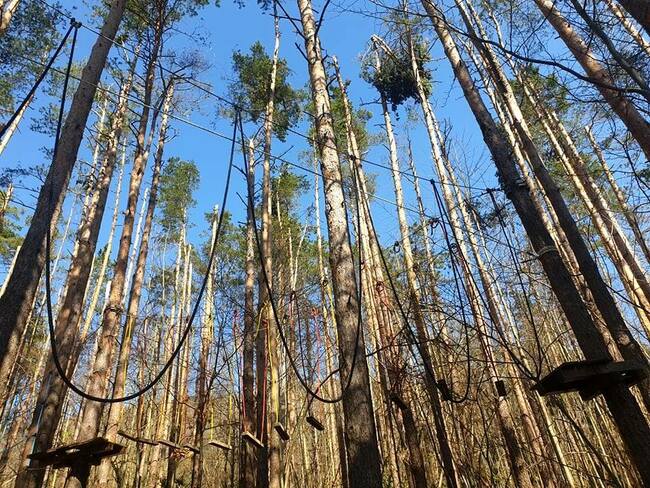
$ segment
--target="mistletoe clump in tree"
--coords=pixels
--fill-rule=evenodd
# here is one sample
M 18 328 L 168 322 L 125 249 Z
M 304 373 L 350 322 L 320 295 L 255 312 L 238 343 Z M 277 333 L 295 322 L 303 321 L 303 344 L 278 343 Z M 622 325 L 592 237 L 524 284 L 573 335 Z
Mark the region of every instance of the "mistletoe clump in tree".
M 417 86 L 415 77 L 411 68 L 410 59 L 410 46 L 408 42 L 399 41 L 392 47 L 382 44 L 375 47 L 378 59 L 378 63 L 373 59 L 365 63 L 362 75 L 364 79 L 375 87 L 391 106 L 393 111 L 397 111 L 397 107 L 409 99 L 417 100 Z M 413 46 L 421 79 L 427 96 L 431 93 L 432 79 L 431 72 L 424 67 L 431 60 L 427 45 L 421 38 L 414 41 Z

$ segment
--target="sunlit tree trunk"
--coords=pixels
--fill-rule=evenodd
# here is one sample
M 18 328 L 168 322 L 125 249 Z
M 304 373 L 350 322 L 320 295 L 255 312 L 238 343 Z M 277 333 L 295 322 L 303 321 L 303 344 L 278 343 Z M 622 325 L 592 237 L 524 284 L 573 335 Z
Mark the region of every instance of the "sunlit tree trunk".
M 169 116 L 173 94 L 173 81 L 171 81 L 167 88 L 162 114 L 158 143 L 154 164 L 151 184 L 142 234 L 135 270 L 126 313 L 126 323 L 121 338 L 112 396 L 118 398 L 124 396 L 132 341 L 134 331 L 138 316 L 138 312 L 149 250 L 149 243 L 157 200 L 159 183 L 168 126 Z M 105 437 L 115 443 L 117 434 L 120 425 L 123 409 L 123 403 L 110 403 Z M 107 485 L 111 469 L 110 459 L 105 459 L 100 466 L 97 474 L 99 486 Z
M 267 332 L 268 346 L 268 359 L 270 370 L 270 380 L 269 397 L 270 407 L 267 411 L 267 420 L 268 484 L 269 488 L 280 488 L 282 483 L 281 468 L 281 439 L 273 426 L 280 421 L 279 414 L 280 391 L 279 376 L 279 363 L 278 346 L 276 326 L 270 304 L 269 291 L 261 271 L 258 276 L 259 288 L 259 299 L 260 315 L 262 326 Z M 280 32 L 279 19 L 274 11 L 274 48 L 270 74 L 268 99 L 265 113 L 264 126 L 264 155 L 262 189 L 261 261 L 266 271 L 268 282 L 272 287 L 273 277 L 272 243 L 271 226 L 271 167 L 270 169 L 272 140 L 274 125 L 275 95 L 280 43 Z
M 93 196 L 90 201 L 83 223 L 78 231 L 78 244 L 68 272 L 66 293 L 56 319 L 55 338 L 62 367 L 72 376 L 75 369 L 80 349 L 78 329 L 83 310 L 83 304 L 104 211 L 117 156 L 126 110 L 126 100 L 131 87 L 132 73 L 122 88 L 108 141 L 108 147 Z M 47 364 L 41 384 L 36 407 L 28 433 L 28 440 L 23 450 L 23 470 L 16 482 L 25 487 L 39 486 L 42 481 L 43 471 L 39 469 L 27 469 L 27 467 L 37 468 L 37 461 L 28 462 L 27 457 L 30 453 L 43 451 L 51 447 L 55 430 L 58 424 L 67 388 L 55 369 L 54 362 L 50 359 Z
M 8 144 L 15 133 L 25 113 L 33 101 L 34 97 L 32 95 L 18 113 L 16 117 L 12 122 L 10 126 L 5 133 L 0 141 L 0 155 L 2 155 Z M 0 37 L 2 34 L 2 28 L 0 25 Z
M 566 237 L 597 308 L 618 348 L 629 359 L 636 359 L 646 363 L 645 358 L 638 348 L 638 344 L 627 327 L 618 307 L 611 294 L 563 198 L 557 185 L 549 173 L 533 141 L 526 121 L 515 98 L 511 87 L 490 48 L 477 45 L 488 61 L 487 66 L 512 118 L 514 126 L 537 179 L 541 185 L 552 206 L 559 223 Z M 524 78 L 522 82 L 525 94 L 533 104 L 539 106 L 543 116 L 545 107 L 532 94 Z M 457 2 L 467 28 L 473 33 L 473 27 L 469 17 L 461 2 Z M 549 137 L 554 140 L 554 131 L 546 130 Z M 479 22 L 478 17 L 474 15 L 475 22 Z M 575 173 L 576 169 L 572 168 L 570 173 Z
M 257 262 L 255 246 L 255 231 L 253 223 L 253 209 L 247 199 L 246 249 L 245 264 L 245 274 L 243 330 L 243 365 L 242 388 L 243 394 L 242 403 L 242 431 L 252 433 L 256 432 L 257 423 L 254 392 L 254 368 L 255 344 L 257 324 L 254 298 L 255 270 Z M 256 468 L 255 464 L 256 456 L 251 445 L 242 438 L 240 442 L 240 453 L 239 488 L 254 488 L 256 484 Z M 254 156 L 255 142 L 252 138 L 248 143 L 249 159 L 249 177 L 247 182 L 249 194 L 254 195 Z
M 116 341 L 116 337 L 123 313 L 123 299 L 129 253 L 132 243 L 136 209 L 148 156 L 145 140 L 149 120 L 157 57 L 160 49 L 163 25 L 158 25 L 155 30 L 145 76 L 144 103 L 139 122 L 136 139 L 136 148 L 129 186 L 127 205 L 124 215 L 121 236 L 111 284 L 108 304 L 103 314 L 97 352 L 94 361 L 93 369 L 89 375 L 88 393 L 94 396 L 101 397 L 107 394 Z M 84 405 L 78 442 L 95 438 L 99 432 L 103 403 L 87 401 Z M 68 476 L 67 488 L 75 488 L 73 479 Z
M 327 91 L 327 81 L 310 0 L 298 0 L 309 71 L 313 104 L 315 109 L 315 121 L 318 147 L 321 158 L 321 171 L 325 187 L 326 215 L 328 224 L 330 251 L 329 256 L 335 303 L 335 311 L 338 334 L 342 387 L 351 374 L 350 385 L 343 393 L 343 406 L 347 441 L 348 473 L 350 485 L 359 488 L 380 486 L 382 477 L 375 423 L 374 419 L 367 362 L 365 358 L 363 332 L 357 333 L 358 299 L 353 257 L 348 229 L 348 221 L 342 183 L 339 157 L 337 152 L 333 129 L 329 95 Z M 357 358 L 353 368 L 352 361 L 356 351 Z
M 521 181 L 510 148 L 484 103 L 446 25 L 444 15 L 431 0 L 421 1 L 439 37 L 459 83 L 482 132 L 486 144 L 490 150 L 507 197 L 512 201 L 545 272 L 581 348 L 587 359 L 607 359 L 611 358 L 604 340 L 598 330 L 555 247 L 553 240 L 541 223 L 540 216 L 531 199 L 528 188 Z M 644 482 L 650 484 L 650 466 L 647 462 L 650 452 L 650 429 L 634 397 L 626 387 L 617 385 L 603 392 L 606 402 L 632 459 Z
M 316 227 L 316 242 L 318 257 L 319 280 L 322 304 L 321 308 L 323 317 L 323 323 L 325 340 L 327 375 L 333 370 L 332 348 L 334 341 L 330 340 L 329 330 L 331 323 L 333 335 L 336 336 L 335 317 L 333 309 L 333 295 L 324 262 L 322 235 L 320 220 L 320 195 L 317 154 L 314 150 L 314 199 Z M 340 484 L 342 488 L 348 488 L 347 461 L 342 415 L 339 403 L 331 406 L 333 430 L 335 431 L 335 444 L 340 470 Z M 333 381 L 328 381 L 329 393 L 333 397 L 339 394 Z
M 0 36 L 4 35 L 8 28 L 10 24 L 12 18 L 19 5 L 20 0 L 0 0 Z
M 617 0 L 628 12 L 644 29 L 650 36 L 650 5 L 644 0 Z
M 86 124 L 105 63 L 115 35 L 120 24 L 125 8 L 126 0 L 114 0 L 111 4 L 108 14 L 82 73 L 80 81 L 61 132 L 58 149 L 40 193 L 30 225 L 17 257 L 14 271 L 9 279 L 7 288 L 0 298 L 0 309 L 4 311 L 0 316 L 0 361 L 14 362 L 19 339 L 27 321 L 45 262 L 45 240 L 48 229 L 56 221 L 65 197 L 66 188 L 74 167 Z
M 213 300 L 213 282 L 215 274 L 215 266 L 214 262 L 207 281 L 204 298 L 205 302 L 203 314 L 203 322 L 201 328 L 201 337 L 199 357 L 199 370 L 197 375 L 195 388 L 196 396 L 196 403 L 193 445 L 199 449 L 198 453 L 194 452 L 192 456 L 192 469 L 191 488 L 201 488 L 203 481 L 203 456 L 204 452 L 203 441 L 206 419 L 206 411 L 209 401 L 209 394 L 207 380 L 207 371 L 209 354 L 214 334 L 213 327 L 214 323 Z M 215 207 L 210 244 L 210 250 L 215 246 L 217 219 L 217 211 Z
M 650 55 L 650 42 L 644 37 L 642 33 L 633 22 L 631 22 L 615 0 L 603 0 L 607 7 L 630 35 L 646 53 L 648 55 Z
M 569 22 L 559 11 L 552 0 L 535 0 L 535 2 L 546 19 L 554 28 L 587 74 L 593 81 L 595 87 L 611 108 L 619 117 L 640 146 L 647 158 L 650 158 L 650 124 L 637 110 L 627 97 L 622 92 L 610 87 L 616 85 L 615 81 L 609 74 L 606 68 L 602 66 L 587 44 Z M 644 18 L 649 22 L 645 25 L 650 26 L 650 9 L 645 1 L 624 0 L 622 4 L 628 3 L 630 7 L 635 4 L 635 12 L 641 15 L 640 11 L 644 8 Z M 645 7 L 640 6 L 643 2 Z

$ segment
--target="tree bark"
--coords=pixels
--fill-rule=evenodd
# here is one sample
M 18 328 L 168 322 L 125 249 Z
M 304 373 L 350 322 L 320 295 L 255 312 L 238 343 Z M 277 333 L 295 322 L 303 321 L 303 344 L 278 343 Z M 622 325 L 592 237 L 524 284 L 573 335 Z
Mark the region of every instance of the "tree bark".
M 149 248 L 149 243 L 157 200 L 159 182 L 168 127 L 169 115 L 174 89 L 172 79 L 167 87 L 162 113 L 157 150 L 154 163 L 152 179 L 143 230 L 126 314 L 126 322 L 121 339 L 112 396 L 117 398 L 124 396 L 133 334 L 136 325 Z M 124 405 L 120 403 L 110 404 L 105 437 L 115 443 Z M 112 468 L 110 461 L 107 457 L 101 463 L 97 474 L 98 486 L 108 486 L 108 477 Z
M 617 2 L 614 0 L 603 0 L 610 12 L 614 15 L 629 34 L 648 55 L 650 55 L 650 42 L 648 42 L 641 31 L 630 20 L 621 9 Z
M 83 304 L 95 251 L 117 156 L 117 152 L 125 119 L 127 100 L 131 88 L 132 72 L 122 88 L 111 130 L 107 151 L 96 187 L 83 222 L 78 231 L 77 248 L 69 268 L 65 297 L 57 315 L 55 334 L 61 364 L 70 377 L 75 370 L 80 350 L 79 324 L 83 311 Z M 44 472 L 37 461 L 28 461 L 27 456 L 33 452 L 43 452 L 51 447 L 68 387 L 58 375 L 52 358 L 46 366 L 38 397 L 37 403 L 28 432 L 28 439 L 23 451 L 23 469 L 17 479 L 17 486 L 34 487 L 41 485 Z M 33 443 L 29 442 L 33 435 Z
M 549 173 L 533 140 L 526 121 L 516 100 L 510 84 L 490 48 L 476 43 L 476 47 L 485 57 L 487 61 L 486 65 L 497 87 L 511 117 L 514 127 L 532 167 L 534 173 L 550 203 L 577 263 L 579 270 L 584 278 L 595 304 L 618 348 L 625 358 L 639 360 L 643 363 L 647 362 L 636 340 L 627 327 L 624 319 L 605 282 L 555 181 Z M 534 106 L 540 107 L 542 124 L 547 124 L 546 109 L 543 103 L 533 95 L 525 79 L 520 78 L 525 95 Z M 461 1 L 456 1 L 466 26 L 470 32 L 474 32 L 470 19 Z M 553 143 L 555 139 L 555 131 L 546 125 L 547 134 Z M 574 174 L 580 171 L 573 164 L 568 173 Z M 644 398 L 650 399 L 650 394 L 644 392 Z M 561 134 L 564 127 L 555 127 Z M 475 22 L 479 22 L 478 16 L 474 15 Z M 640 270 L 636 276 L 642 277 Z
M 628 129 L 632 136 L 638 143 L 647 158 L 650 159 L 650 124 L 637 110 L 627 97 L 620 91 L 609 87 L 615 86 L 616 82 L 599 62 L 587 44 L 555 6 L 553 0 L 534 0 L 538 7 L 547 20 L 551 24 L 580 64 L 586 73 L 593 81 L 595 87 Z M 640 3 L 646 3 L 645 10 L 647 10 L 646 14 L 650 22 L 650 9 L 646 2 L 639 2 L 639 11 L 641 8 Z M 628 0 L 627 3 L 634 3 L 634 0 Z
M 500 129 L 492 118 L 479 93 L 447 27 L 444 15 L 431 0 L 422 0 L 422 4 L 432 22 L 470 107 L 475 116 L 494 161 L 506 196 L 512 201 L 552 287 L 575 335 L 579 346 L 587 359 L 611 359 L 607 347 L 572 280 L 564 262 L 560 258 L 551 236 L 541 223 L 541 218 L 530 197 L 529 190 L 519 176 L 512 153 Z M 604 396 L 625 445 L 644 483 L 650 484 L 650 465 L 646 462 L 650 455 L 650 428 L 631 392 L 625 386 L 615 386 L 603 392 Z
M 102 397 L 107 393 L 118 328 L 123 314 L 123 300 L 129 252 L 131 247 L 135 220 L 135 215 L 148 155 L 145 145 L 145 139 L 149 118 L 155 74 L 156 62 L 161 45 L 162 31 L 163 26 L 159 24 L 156 28 L 145 75 L 145 91 L 143 99 L 143 106 L 136 139 L 136 148 L 129 186 L 129 191 L 120 240 L 108 302 L 103 314 L 97 352 L 92 370 L 89 376 L 88 393 L 94 396 Z M 104 404 L 88 400 L 84 405 L 80 432 L 77 440 L 81 442 L 96 437 L 99 431 L 101 415 Z
M 259 303 L 262 326 L 267 332 L 268 346 L 268 355 L 270 371 L 270 402 L 271 408 L 267 410 L 268 454 L 268 488 L 280 488 L 282 483 L 281 468 L 281 440 L 273 425 L 280 421 L 279 414 L 280 389 L 279 378 L 279 361 L 277 335 L 273 315 L 269 301 L 270 296 L 261 270 L 258 276 L 259 286 Z M 263 164 L 261 234 L 262 255 L 261 259 L 271 286 L 273 282 L 272 240 L 270 211 L 271 207 L 271 171 L 270 166 L 275 104 L 275 95 L 280 43 L 280 35 L 279 18 L 274 14 L 274 47 L 269 84 L 269 96 L 265 112 L 264 127 L 264 160 Z
M 86 124 L 105 63 L 114 38 L 120 24 L 125 8 L 126 0 L 113 0 L 101 31 L 93 47 L 88 61 L 82 72 L 80 84 L 76 92 L 61 132 L 58 149 L 44 183 L 40 191 L 36 207 L 28 230 L 17 257 L 14 271 L 9 279 L 7 288 L 0 298 L 0 308 L 3 312 L 0 316 L 0 361 L 7 361 L 11 364 L 15 361 L 19 339 L 26 324 L 45 262 L 45 240 L 48 228 L 56 221 L 65 197 L 65 190 L 74 167 Z M 0 378 L 0 382 L 4 382 L 6 378 Z
M 253 210 L 247 200 L 246 248 L 245 277 L 243 348 L 243 367 L 242 388 L 243 392 L 242 405 L 242 431 L 252 433 L 256 432 L 257 419 L 256 415 L 254 389 L 254 369 L 255 343 L 256 335 L 263 332 L 256 332 L 257 325 L 254 299 L 255 271 L 256 266 L 255 231 L 253 224 Z M 255 454 L 252 447 L 245 440 L 241 439 L 240 444 L 241 456 L 239 484 L 240 488 L 254 488 L 256 484 Z M 247 183 L 248 191 L 254 194 L 254 157 L 249 157 L 249 177 Z M 249 156 L 254 154 L 255 140 L 249 140 Z M 263 356 L 264 350 L 258 351 L 258 357 Z M 258 372 L 260 370 L 258 362 Z M 262 407 L 261 403 L 258 408 Z
M 643 27 L 646 32 L 650 35 L 650 6 L 647 1 L 643 0 L 617 0 L 639 24 Z
M 2 0 L 0 3 L 0 36 L 4 35 L 8 28 L 10 24 L 12 18 L 15 12 L 19 5 L 20 1 L 18 0 Z
M 348 221 L 343 191 L 339 157 L 337 152 L 333 129 L 329 95 L 327 91 L 327 81 L 310 0 L 298 0 L 309 70 L 312 98 L 315 109 L 315 120 L 318 148 L 321 155 L 321 170 L 325 187 L 326 213 L 329 232 L 330 264 L 334 294 L 335 310 L 339 344 L 340 377 L 343 383 L 351 375 L 349 388 L 343 392 L 343 405 L 347 442 L 348 472 L 350 485 L 356 488 L 377 487 L 381 485 L 382 475 L 373 410 L 368 369 L 365 353 L 363 328 L 357 333 L 358 296 L 353 257 L 348 230 Z M 356 362 L 352 364 L 356 349 Z

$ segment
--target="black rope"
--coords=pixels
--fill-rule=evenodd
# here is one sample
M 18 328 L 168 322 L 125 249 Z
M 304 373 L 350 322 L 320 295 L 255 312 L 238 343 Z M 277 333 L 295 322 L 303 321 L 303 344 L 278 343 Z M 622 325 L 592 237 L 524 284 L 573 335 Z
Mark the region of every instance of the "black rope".
M 55 326 L 53 317 L 51 297 L 51 274 L 50 265 L 51 243 L 51 225 L 48 225 L 46 236 L 46 277 L 45 282 L 48 323 L 53 360 L 58 373 L 66 385 L 74 392 L 86 399 L 102 403 L 117 403 L 126 402 L 141 396 L 155 386 L 173 364 L 188 336 L 199 308 L 210 274 L 221 232 L 230 185 L 233 165 L 237 125 L 236 117 L 233 126 L 233 134 L 226 183 L 217 227 L 205 274 L 196 301 L 179 342 L 175 349 L 163 367 L 147 385 L 133 393 L 122 397 L 98 397 L 87 393 L 75 385 L 67 375 L 59 360 L 55 334 Z M 60 113 L 56 133 L 53 160 L 56 160 L 65 99 L 76 38 L 76 29 L 65 79 Z M 53 202 L 52 187 L 50 183 L 50 194 L 49 203 L 51 216 L 53 213 Z
M 487 192 L 494 207 L 495 215 L 499 223 L 501 231 L 506 241 L 510 256 L 513 261 L 513 265 L 518 279 L 518 284 L 521 289 L 524 298 L 536 345 L 537 350 L 539 353 L 539 363 L 534 364 L 536 365 L 535 378 L 539 380 L 543 368 L 544 356 L 542 353 L 543 348 L 538 333 L 533 311 L 526 288 L 522 279 L 522 272 L 520 267 L 519 260 L 516 255 L 504 222 L 502 214 L 502 209 L 499 208 L 493 191 L 490 188 Z
M 276 302 L 264 261 L 264 257 L 255 215 L 255 206 L 252 193 L 248 190 L 248 201 L 262 273 L 263 279 L 269 295 L 269 300 L 281 341 L 291 367 L 300 383 L 311 398 L 309 404 L 315 399 L 323 403 L 332 404 L 340 402 L 351 384 L 358 357 L 358 352 L 361 334 L 362 314 L 362 284 L 361 280 L 362 248 L 360 236 L 357 236 L 358 252 L 359 279 L 357 292 L 358 310 L 355 345 L 349 373 L 345 381 L 341 381 L 341 393 L 335 398 L 324 398 L 317 393 L 322 386 L 337 371 L 333 371 L 320 382 L 317 388 L 313 389 L 302 376 L 292 355 L 280 320 Z M 252 177 L 248 163 L 247 153 L 244 147 L 244 135 L 242 122 L 240 117 L 239 123 L 241 144 L 244 157 L 245 174 L 247 179 Z M 357 197 L 356 204 L 358 229 L 360 229 L 360 222 L 359 201 Z M 355 192 L 357 196 L 355 178 Z
M 62 39 L 58 47 L 35 82 L 34 84 L 21 103 L 6 123 L 0 130 L 0 139 L 4 137 L 7 132 L 24 109 L 48 73 L 67 41 L 72 31 L 74 30 L 75 39 L 78 31 L 81 26 L 81 23 L 76 21 L 73 17 L 70 20 L 70 25 L 66 33 Z M 73 50 L 74 48 L 75 41 L 73 41 Z

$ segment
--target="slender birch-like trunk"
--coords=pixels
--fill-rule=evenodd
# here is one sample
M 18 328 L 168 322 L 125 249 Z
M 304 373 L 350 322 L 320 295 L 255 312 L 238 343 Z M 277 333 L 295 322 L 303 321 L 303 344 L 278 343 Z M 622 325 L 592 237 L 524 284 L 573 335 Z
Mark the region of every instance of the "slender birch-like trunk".
M 364 335 L 362 330 L 357 334 L 359 309 L 357 284 L 355 280 L 354 259 L 351 248 L 345 199 L 343 194 L 340 164 L 335 142 L 326 76 L 312 8 L 310 0 L 298 0 L 310 78 L 312 98 L 315 109 L 316 140 L 321 158 L 321 171 L 325 188 L 326 214 L 329 232 L 330 251 L 329 256 L 335 304 L 335 311 L 338 334 L 342 387 L 346 387 L 346 379 L 350 377 L 349 387 L 344 391 L 342 399 L 347 437 L 348 474 L 350 485 L 356 488 L 376 487 L 381 485 L 381 468 L 370 388 L 368 367 L 364 352 Z M 356 355 L 354 366 L 351 361 Z

